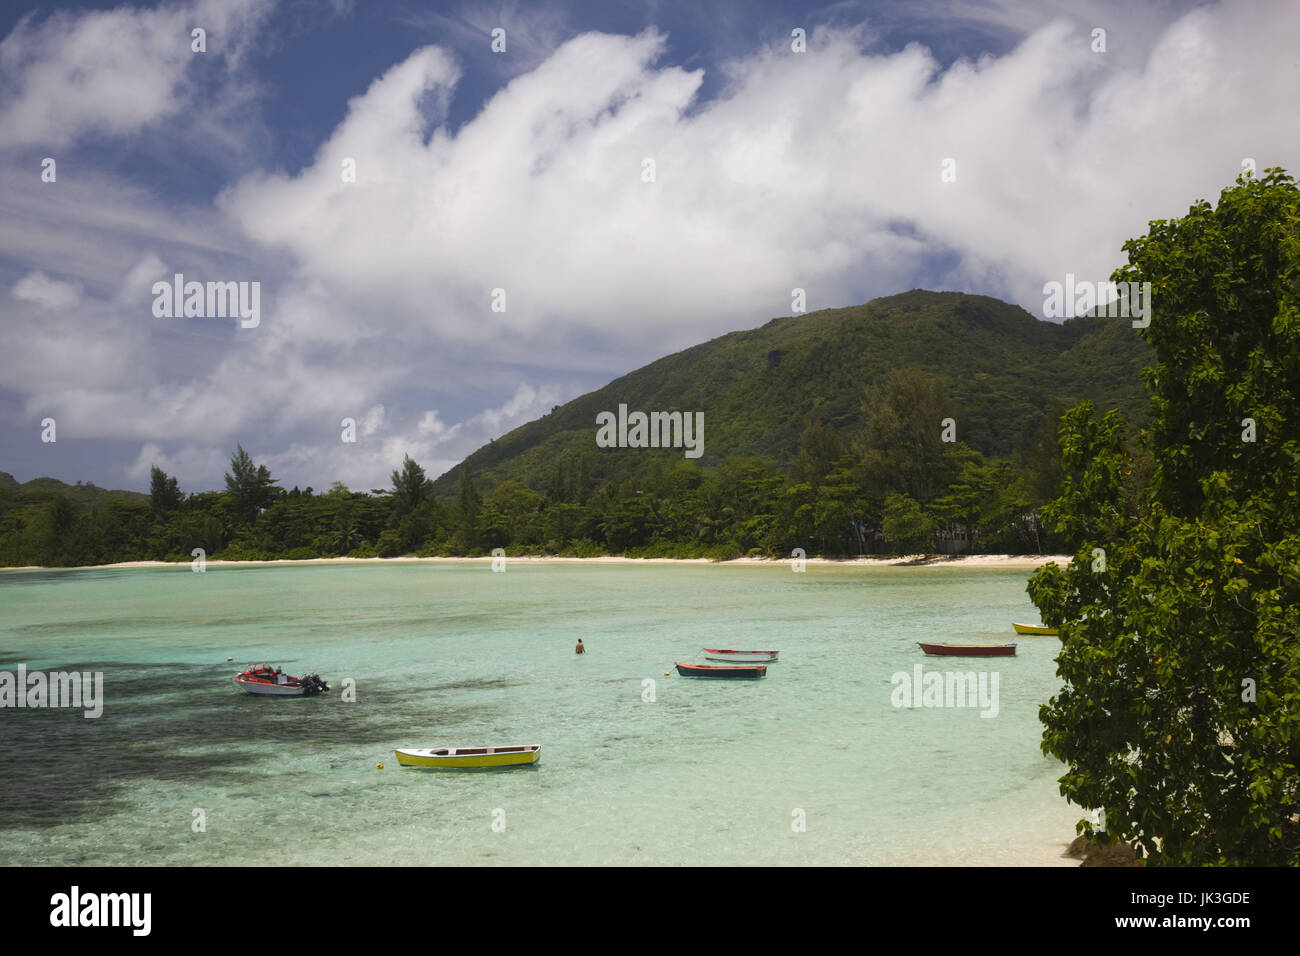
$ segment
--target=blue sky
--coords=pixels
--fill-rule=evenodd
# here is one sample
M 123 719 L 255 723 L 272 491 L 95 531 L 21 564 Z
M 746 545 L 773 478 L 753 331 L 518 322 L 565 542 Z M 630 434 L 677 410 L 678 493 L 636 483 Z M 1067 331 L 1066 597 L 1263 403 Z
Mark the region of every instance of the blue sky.
M 1293 49 L 1300 14 L 1292 3 L 944 3 L 423 3 L 278 0 L 187 0 L 165 4 L 7 4 L 0 20 L 0 467 L 22 481 L 42 475 L 145 490 L 152 463 L 176 475 L 187 492 L 217 487 L 237 442 L 288 485 L 381 487 L 407 452 L 437 475 L 486 441 L 666 353 L 791 312 L 791 289 L 805 289 L 809 310 L 847 305 L 916 287 L 994 294 L 1041 315 L 1044 283 L 1074 275 L 1103 281 L 1120 261 L 1123 241 L 1230 184 L 1246 161 L 1296 170 L 1300 61 Z M 179 272 L 190 282 L 259 282 L 261 311 L 255 328 L 223 317 L 158 317 L 152 285 Z M 357 442 L 341 441 L 343 418 L 357 421 Z M 206 51 L 191 50 L 192 28 L 206 30 Z M 43 419 L 56 421 L 57 442 L 41 441 Z M 505 29 L 505 52 L 490 49 L 493 28 Z M 806 51 L 793 50 L 792 29 L 806 31 Z M 55 181 L 41 180 L 45 159 L 55 160 Z

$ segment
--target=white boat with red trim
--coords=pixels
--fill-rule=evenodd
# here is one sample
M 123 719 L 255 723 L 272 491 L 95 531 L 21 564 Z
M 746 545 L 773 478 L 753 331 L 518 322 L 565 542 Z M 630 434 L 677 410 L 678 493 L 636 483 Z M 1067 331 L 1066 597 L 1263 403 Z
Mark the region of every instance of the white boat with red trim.
M 302 677 L 296 677 L 286 674 L 278 667 L 263 663 L 250 665 L 231 678 L 238 688 L 251 695 L 281 697 L 295 697 L 312 696 L 329 691 L 329 685 L 315 673 L 308 674 Z
M 740 650 L 704 648 L 703 653 L 707 660 L 724 661 L 736 664 L 745 663 L 774 663 L 778 660 L 779 650 Z

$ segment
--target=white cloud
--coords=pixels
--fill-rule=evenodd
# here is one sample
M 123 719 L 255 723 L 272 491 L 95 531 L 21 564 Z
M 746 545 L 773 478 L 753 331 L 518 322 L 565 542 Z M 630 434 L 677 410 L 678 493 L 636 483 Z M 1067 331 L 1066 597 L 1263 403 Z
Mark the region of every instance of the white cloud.
M 432 478 L 442 474 L 478 447 L 549 411 L 552 406 L 577 396 L 578 388 L 549 382 L 537 386 L 524 382 L 502 406 L 484 409 L 448 426 L 436 410 L 425 410 L 417 420 L 398 422 L 382 405 L 373 406 L 357 421 L 356 442 L 343 442 L 341 429 L 318 428 L 312 439 L 294 440 L 278 450 L 245 440 L 244 446 L 257 462 L 266 464 L 283 487 L 308 486 L 323 490 L 336 479 L 357 490 L 389 487 L 391 471 L 400 467 L 404 456 L 411 455 Z M 172 443 L 146 442 L 126 475 L 138 481 L 147 480 L 152 464 L 180 478 L 182 486 L 191 489 L 220 487 L 235 441 L 222 446 L 191 443 L 179 434 Z
M 149 481 L 152 467 L 157 466 L 169 475 L 178 479 L 178 484 L 185 493 L 224 488 L 221 477 L 229 468 L 231 453 L 223 452 L 215 448 L 195 446 L 181 447 L 168 454 L 159 444 L 151 442 L 143 445 L 133 464 L 126 469 L 126 476 L 146 485 Z
M 25 276 L 13 285 L 12 292 L 13 296 L 21 301 L 30 302 L 43 310 L 71 308 L 81 301 L 81 288 L 78 283 L 61 281 L 52 279 L 38 270 Z
M 368 410 L 359 423 L 361 437 L 368 437 L 376 433 L 384 423 L 385 409 L 382 404 L 377 404 Z
M 426 436 L 433 446 L 441 445 L 458 434 L 462 426 L 462 422 L 449 427 L 441 419 L 437 410 L 428 410 L 422 417 L 417 426 L 418 433 L 422 436 Z
M 417 51 L 351 102 L 347 116 L 303 173 L 251 176 L 222 197 L 223 207 L 255 239 L 290 251 L 300 270 L 344 298 L 392 316 L 388 334 L 452 344 L 503 360 L 573 361 L 592 330 L 636 347 L 680 344 L 789 310 L 791 288 L 806 288 L 810 308 L 849 304 L 871 292 L 900 291 L 935 253 L 961 257 L 950 283 L 1007 295 L 1037 310 L 1043 282 L 1072 272 L 1104 279 L 1121 259 L 1120 245 L 1155 216 L 1172 216 L 1230 182 L 1249 149 L 1265 164 L 1293 158 L 1300 138 L 1285 80 L 1291 70 L 1287 22 L 1300 26 L 1295 8 L 1273 5 L 1267 32 L 1245 25 L 1240 3 L 1189 12 L 1168 27 L 1144 58 L 1092 53 L 1090 24 L 1062 18 L 1040 28 L 1005 57 L 956 62 L 945 71 L 917 45 L 889 55 L 866 52 L 856 32 L 815 31 L 806 55 L 778 45 L 730 63 L 724 94 L 704 104 L 694 102 L 702 74 L 657 64 L 665 39 L 653 30 L 634 37 L 585 34 L 565 44 L 534 71 L 512 81 L 456 134 L 426 127 L 417 105 L 425 95 L 453 96 L 457 73 L 447 54 L 433 47 Z M 341 183 L 337 172 L 341 155 L 358 155 L 359 183 Z M 490 311 L 491 291 L 506 290 L 507 312 Z M 941 163 L 956 160 L 957 182 L 941 182 Z M 640 179 L 645 157 L 656 162 L 656 183 Z M 1112 46 L 1128 38 L 1115 26 Z
M 469 419 L 466 424 L 488 437 L 496 437 L 547 412 L 558 403 L 566 401 L 574 396 L 560 385 L 543 385 L 537 389 L 526 383 L 520 383 L 512 397 L 499 408 L 485 410 Z
M 814 31 L 806 54 L 792 54 L 785 39 L 727 62 L 721 92 L 701 103 L 702 71 L 664 64 L 665 36 L 578 35 L 502 88 L 456 132 L 443 125 L 463 70 L 457 54 L 425 46 L 393 65 L 356 97 L 303 170 L 250 172 L 222 194 L 214 208 L 159 198 L 150 186 L 92 171 L 36 187 L 35 166 L 7 160 L 0 178 L 0 253 L 14 264 L 0 308 L 0 380 L 18 396 L 21 414 L 55 413 L 63 435 L 137 441 L 201 479 L 218 481 L 236 440 L 256 449 L 289 484 L 381 486 L 406 452 L 436 475 L 482 444 L 575 395 L 575 377 L 610 376 L 714 335 L 789 313 L 791 288 L 806 288 L 809 309 L 844 305 L 923 284 L 1000 294 L 1037 311 L 1043 283 L 1066 275 L 1103 279 L 1122 261 L 1121 242 L 1228 185 L 1248 155 L 1264 166 L 1298 166 L 1293 39 L 1300 16 L 1294 5 L 1229 1 L 1171 15 L 1094 1 L 1084 16 L 1046 21 L 1022 2 L 991 3 L 986 15 L 1001 27 L 1031 31 L 1010 53 L 942 66 L 921 46 L 880 53 L 866 30 Z M 0 44 L 0 118 L 16 144 L 102 133 L 132 136 L 193 103 L 185 58 L 149 55 L 196 6 L 27 20 Z M 261 280 L 264 315 L 259 329 L 151 317 L 146 285 L 176 270 L 192 278 Z M 124 39 L 99 59 L 85 58 L 105 30 Z M 1093 24 L 1108 26 L 1110 53 L 1090 51 Z M 355 446 L 338 441 L 343 416 L 360 422 Z M 167 94 L 117 103 L 138 82 Z M 940 181 L 942 159 L 956 159 L 957 182 Z M 494 288 L 507 290 L 507 312 L 490 310 Z M 357 183 L 340 178 L 344 158 L 356 160 Z M 642 181 L 643 159 L 655 160 L 655 183 Z M 266 7 L 249 1 L 237 7 L 251 19 Z M 459 17 L 471 35 L 485 25 L 464 14 Z M 938 18 L 947 3 L 916 6 Z
M 0 80 L 12 92 L 0 102 L 0 128 L 4 128 L 8 146 L 37 145 L 52 148 L 66 146 L 88 132 L 125 136 L 182 109 L 187 72 L 201 55 L 221 60 L 231 67 L 239 62 L 248 30 L 266 14 L 270 0 L 198 0 L 189 4 L 161 6 L 151 10 L 126 7 L 81 13 L 57 11 L 40 20 L 26 16 L 0 44 Z M 207 53 L 191 52 L 191 29 L 203 27 L 208 33 Z

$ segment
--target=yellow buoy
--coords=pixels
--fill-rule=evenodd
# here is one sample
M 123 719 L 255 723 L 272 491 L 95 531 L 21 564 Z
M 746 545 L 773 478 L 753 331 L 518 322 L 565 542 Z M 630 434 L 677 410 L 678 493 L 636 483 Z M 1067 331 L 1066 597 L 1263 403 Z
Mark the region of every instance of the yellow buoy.
M 670 672 L 664 672 L 664 676 L 670 676 Z
M 384 769 L 384 767 L 383 763 L 377 763 L 376 765 L 376 769 L 380 770 Z

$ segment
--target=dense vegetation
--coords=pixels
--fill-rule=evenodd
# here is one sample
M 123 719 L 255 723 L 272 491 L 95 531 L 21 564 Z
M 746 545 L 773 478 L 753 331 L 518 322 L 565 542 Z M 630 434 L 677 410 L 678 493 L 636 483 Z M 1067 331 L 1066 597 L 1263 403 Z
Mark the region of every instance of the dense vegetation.
M 1104 830 L 1161 864 L 1300 865 L 1300 435 L 1300 191 L 1288 176 L 1271 169 L 1262 180 L 1243 179 L 1222 194 L 1217 209 L 1201 201 L 1181 220 L 1152 222 L 1148 235 L 1125 244 L 1130 262 L 1115 279 L 1152 282 L 1155 309 L 1144 335 L 1154 348 L 1154 363 L 1144 376 L 1152 398 L 1153 420 L 1134 450 L 1119 413 L 1098 414 L 1086 403 L 1066 415 L 1061 432 L 1065 472 L 1062 495 L 1045 512 L 1054 530 L 1079 545 L 1067 569 L 1050 564 L 1035 574 L 1028 588 L 1046 623 L 1060 626 L 1063 644 L 1058 666 L 1066 686 L 1042 711 L 1045 750 L 1070 764 L 1061 792 L 1078 805 L 1104 810 Z
M 70 566 L 142 559 L 188 560 L 195 547 L 218 559 L 482 554 L 499 547 L 508 553 L 704 557 L 807 554 L 957 551 L 1040 553 L 1064 546 L 1041 526 L 1039 508 L 1058 494 L 1060 468 L 1054 433 L 1060 413 L 1079 399 L 1090 399 L 1143 420 L 1139 370 L 1150 351 L 1123 319 L 1083 319 L 1057 324 L 1036 320 L 1022 310 L 987 297 L 915 291 L 858 307 L 785 318 L 669 356 L 493 441 L 435 482 L 409 458 L 384 490 L 352 491 L 336 482 L 327 492 L 283 487 L 237 448 L 223 491 L 183 494 L 175 479 L 155 469 L 149 497 L 42 479 L 20 485 L 7 475 L 0 479 L 0 565 Z M 644 411 L 704 411 L 704 457 L 688 460 L 681 449 L 596 448 L 596 414 L 621 404 Z M 954 425 L 944 441 L 943 419 Z
M 661 458 L 667 468 L 682 460 L 682 451 L 597 449 L 594 442 L 596 415 L 624 404 L 632 411 L 703 411 L 706 428 L 704 456 L 697 461 L 707 468 L 733 457 L 765 457 L 783 471 L 797 453 L 800 440 L 809 424 L 824 424 L 849 442 L 868 425 L 869 404 L 863 401 L 865 387 L 881 385 L 892 370 L 913 369 L 941 379 L 958 421 L 958 439 L 992 459 L 1016 458 L 1034 445 L 1049 409 L 1061 411 L 1083 399 L 1120 410 L 1133 421 L 1145 424 L 1147 411 L 1139 374 L 1150 352 L 1126 322 L 1113 319 L 1074 319 L 1061 324 L 1036 319 L 1021 308 L 984 296 L 915 290 L 858 306 L 774 319 L 757 329 L 731 333 L 651 363 L 502 436 L 470 455 L 465 462 L 480 487 L 493 488 L 509 478 L 543 491 L 556 461 L 569 460 L 593 487 L 645 477 Z M 436 480 L 434 493 L 450 501 L 459 481 L 459 466 Z

